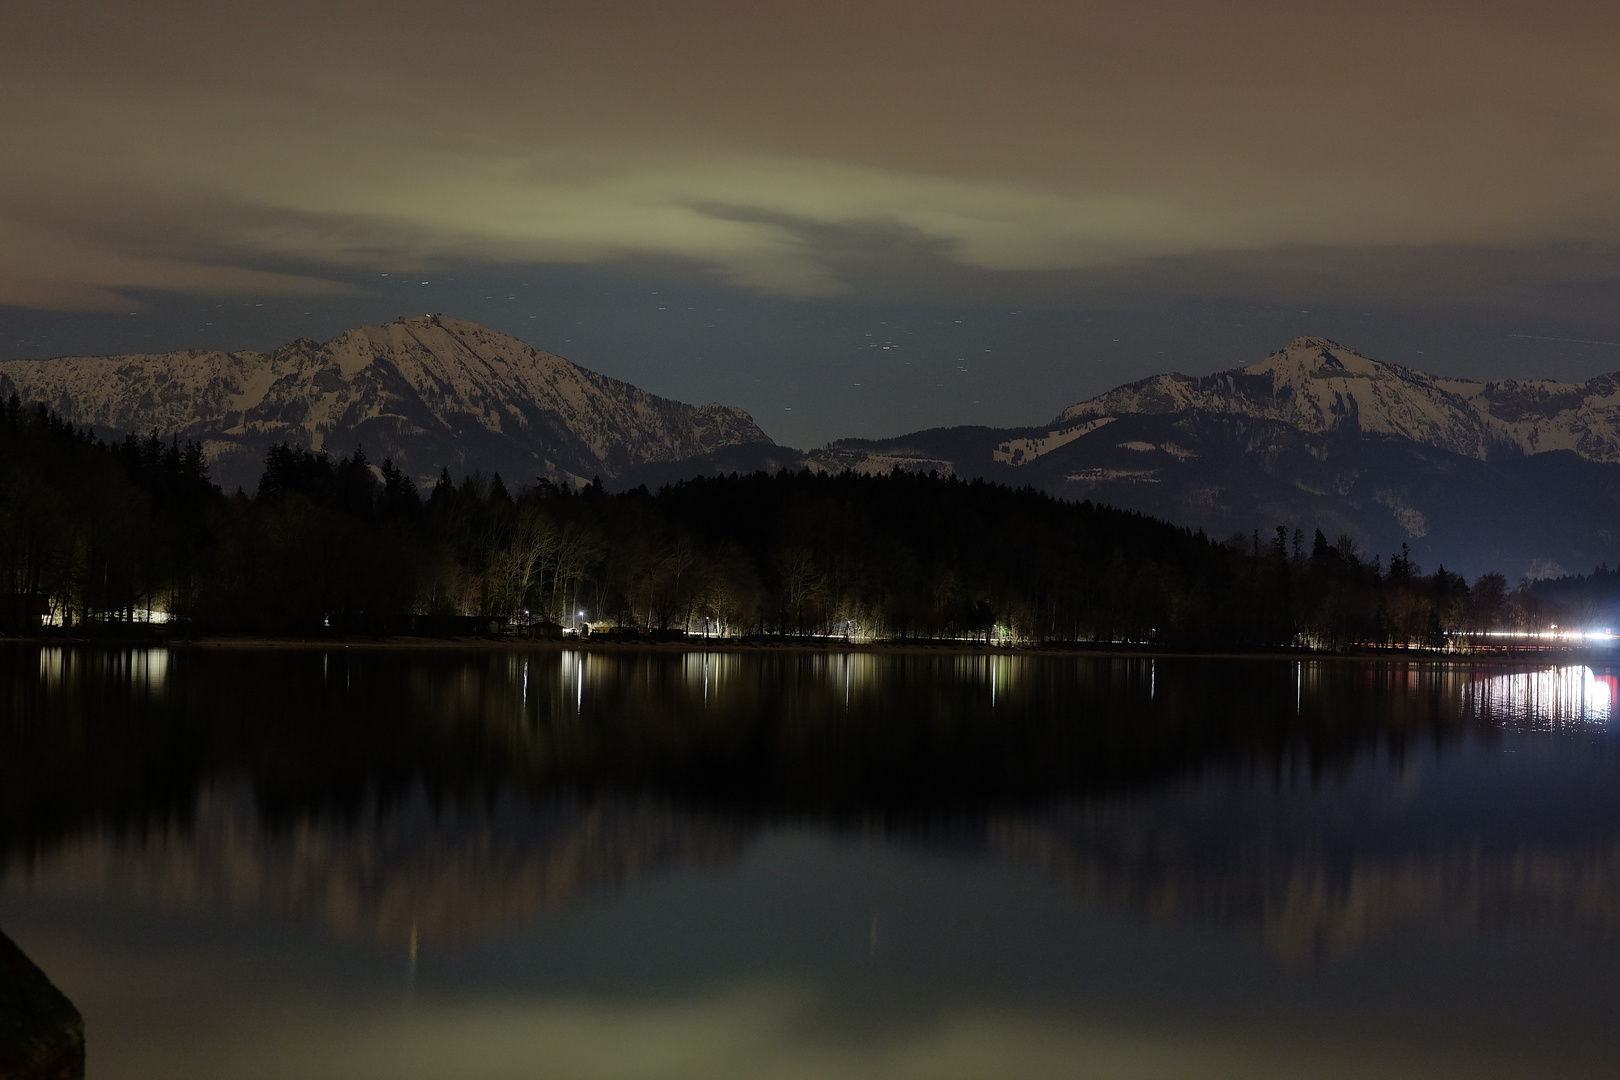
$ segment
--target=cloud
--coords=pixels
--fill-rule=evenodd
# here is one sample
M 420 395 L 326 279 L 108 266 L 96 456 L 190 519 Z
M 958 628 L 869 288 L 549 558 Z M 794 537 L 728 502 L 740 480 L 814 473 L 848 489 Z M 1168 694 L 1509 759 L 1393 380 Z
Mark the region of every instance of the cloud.
M 143 289 L 215 294 L 330 295 L 350 291 L 347 285 L 319 279 L 255 269 L 125 253 L 86 238 L 50 226 L 0 217 L 0 305 L 47 310 L 108 311 L 142 307 L 142 303 L 119 290 Z
M 276 254 L 357 262 L 441 256 L 509 261 L 598 261 L 629 256 L 675 256 L 711 265 L 738 286 L 789 296 L 835 293 L 842 285 L 817 252 L 813 234 L 822 229 L 898 228 L 937 245 L 944 256 L 965 265 L 989 269 L 1035 269 L 1095 265 L 1141 255 L 1239 245 L 1246 239 L 1224 222 L 1160 200 L 1116 195 L 1065 196 L 1020 185 L 901 173 L 824 161 L 734 155 L 697 163 L 652 155 L 600 154 L 590 176 L 574 177 L 539 153 L 525 159 L 375 147 L 370 155 L 387 177 L 342 177 L 311 185 L 294 176 L 231 193 L 242 202 L 343 224 L 319 231 L 238 231 L 231 239 Z
M 42 227 L 9 226 L 27 239 L 13 244 L 5 267 L 20 278 L 191 291 L 281 291 L 316 287 L 310 282 L 118 254 L 70 232 L 132 230 L 100 209 L 113 204 L 134 219 L 175 216 L 194 250 L 345 266 L 426 265 L 437 259 L 584 262 L 639 256 L 674 256 L 709 265 L 738 286 L 777 295 L 808 296 L 838 292 L 843 285 L 817 253 L 811 234 L 818 229 L 875 227 L 905 230 L 937 244 L 946 258 L 990 270 L 1090 266 L 1132 256 L 1243 244 L 1246 238 L 1228 222 L 1157 198 L 1111 194 L 1066 195 L 1019 182 L 952 178 L 823 160 L 736 153 L 704 155 L 653 149 L 542 148 L 388 138 L 361 124 L 302 131 L 265 149 L 263 130 L 231 132 L 221 123 L 194 122 L 157 130 L 134 119 L 95 139 L 106 153 L 108 180 L 78 202 L 44 194 L 74 171 L 72 161 L 54 163 L 58 175 L 13 197 L 58 218 Z M 140 110 L 144 117 L 171 118 L 184 107 L 159 103 Z M 207 207 L 205 221 L 185 213 L 187 204 Z
M 333 289 L 320 278 L 265 274 L 274 265 L 405 268 L 453 260 L 591 262 L 648 256 L 696 261 L 741 288 L 790 297 L 836 294 L 858 279 L 817 245 L 829 230 L 903 233 L 961 267 L 1004 273 L 1130 266 L 1145 260 L 1286 248 L 1535 244 L 1617 238 L 1620 100 L 1602 44 L 1620 25 L 1612 5 L 1500 5 L 1468 14 L 1439 2 L 1338 6 L 1245 2 L 856 4 L 833 0 L 784 12 L 722 1 L 690 7 L 624 1 L 558 11 L 480 2 L 467 9 L 295 1 L 262 11 L 161 0 L 140 7 L 67 0 L 24 5 L 0 51 L 0 121 L 9 141 L 0 169 L 0 217 L 19 239 L 0 258 L 0 303 L 49 307 L 117 307 L 131 289 L 273 293 Z

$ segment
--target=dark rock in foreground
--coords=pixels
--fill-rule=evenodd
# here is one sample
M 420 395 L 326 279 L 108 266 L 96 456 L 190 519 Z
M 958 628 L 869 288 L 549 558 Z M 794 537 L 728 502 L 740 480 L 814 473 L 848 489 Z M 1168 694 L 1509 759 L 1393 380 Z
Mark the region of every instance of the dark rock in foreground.
M 45 974 L 6 936 L 0 932 L 0 1080 L 82 1080 L 85 1073 L 85 1050 L 82 1018 L 72 1003 L 53 985 Z

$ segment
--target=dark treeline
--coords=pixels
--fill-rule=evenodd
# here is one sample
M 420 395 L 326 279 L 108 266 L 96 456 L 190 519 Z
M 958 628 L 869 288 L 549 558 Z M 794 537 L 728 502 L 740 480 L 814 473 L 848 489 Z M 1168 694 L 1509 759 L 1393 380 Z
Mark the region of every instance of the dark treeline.
M 543 479 L 513 490 L 497 475 L 442 476 L 424 492 L 387 460 L 375 468 L 360 449 L 343 458 L 283 445 L 270 450 L 256 492 L 227 496 L 208 480 L 202 447 L 148 435 L 107 444 L 14 397 L 0 412 L 0 622 L 14 631 L 46 624 L 69 629 L 174 618 L 194 631 L 290 635 L 419 631 L 469 617 L 529 628 L 590 623 L 717 636 L 808 635 L 894 640 L 975 639 L 994 642 L 1132 642 L 1193 649 L 1384 644 L 1446 645 L 1494 629 L 1530 630 L 1579 617 L 1590 604 L 1578 588 L 1556 595 L 1488 573 L 1471 584 L 1441 567 L 1427 575 L 1404 554 L 1367 558 L 1351 541 L 1285 528 L 1218 541 L 1130 512 L 992 484 L 896 471 L 887 475 L 787 473 L 691 479 L 665 488 L 608 494 L 598 481 L 580 488 Z
M 195 591 L 211 537 L 212 518 L 221 500 L 219 489 L 209 481 L 201 446 L 133 437 L 107 446 L 40 407 L 25 410 L 14 395 L 0 411 L 0 606 L 0 625 L 37 625 L 42 615 L 57 620 L 129 620 L 154 605 L 169 610 Z

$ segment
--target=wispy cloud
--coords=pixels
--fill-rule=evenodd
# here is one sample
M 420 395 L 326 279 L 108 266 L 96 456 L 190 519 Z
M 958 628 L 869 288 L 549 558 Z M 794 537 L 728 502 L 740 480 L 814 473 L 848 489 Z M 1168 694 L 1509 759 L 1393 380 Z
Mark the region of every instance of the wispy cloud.
M 0 181 L 0 303 L 36 307 L 118 307 L 132 290 L 294 293 L 337 289 L 318 268 L 427 266 L 445 260 L 590 262 L 650 255 L 699 262 L 741 288 L 790 297 L 836 294 L 852 280 L 817 241 L 826 229 L 900 231 L 959 266 L 990 271 L 1075 270 L 1167 257 L 1311 246 L 1530 244 L 1616 236 L 1620 204 L 1609 180 L 1620 166 L 1620 98 L 1597 40 L 1620 28 L 1620 12 L 1578 3 L 1524 13 L 1509 5 L 1463 21 L 1441 4 L 1373 5 L 1365 11 L 1305 11 L 1268 2 L 1051 5 L 828 4 L 767 18 L 749 5 L 610 4 L 591 14 L 481 9 L 449 16 L 353 1 L 244 13 L 159 0 L 136 11 L 66 0 L 26 7 L 0 51 L 0 125 L 9 135 Z M 269 272 L 290 263 L 317 269 L 313 276 Z

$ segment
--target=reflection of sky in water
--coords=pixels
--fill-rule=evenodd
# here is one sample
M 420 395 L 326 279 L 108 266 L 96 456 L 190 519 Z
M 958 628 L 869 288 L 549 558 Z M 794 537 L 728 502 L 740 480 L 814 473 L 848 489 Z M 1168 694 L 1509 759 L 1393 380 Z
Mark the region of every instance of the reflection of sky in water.
M 1518 671 L 1445 665 L 1318 662 L 1212 666 L 1163 660 L 931 655 L 492 653 L 378 665 L 359 651 L 281 660 L 286 686 L 310 685 L 291 716 L 251 713 L 252 695 L 193 680 L 214 659 L 193 653 L 41 650 L 37 673 L 59 717 L 122 688 L 147 705 L 119 724 L 137 777 L 190 776 L 144 817 L 105 810 L 4 866 L 0 919 L 87 1013 L 93 1080 L 136 1078 L 619 1078 L 953 1080 L 959 1078 L 1604 1077 L 1620 1055 L 1613 973 L 1620 963 L 1620 768 L 1593 729 L 1611 718 L 1614 682 L 1585 668 Z M 878 765 L 852 805 L 933 765 L 948 784 L 964 777 L 950 740 L 1002 780 L 991 803 L 820 814 L 848 775 Z M 694 759 L 761 771 L 760 787 L 728 803 L 693 798 Z M 1009 799 L 1046 755 L 1098 781 L 1036 803 Z M 405 787 L 352 791 L 361 761 L 403 752 Z M 165 728 L 154 699 L 221 702 L 200 728 Z M 105 731 L 89 725 L 42 762 L 56 769 Z M 362 757 L 322 772 L 321 760 L 359 747 Z
M 1475 682 L 1468 692 L 1479 716 L 1505 724 L 1532 729 L 1552 729 L 1587 726 L 1600 727 L 1609 723 L 1616 706 L 1617 678 L 1609 673 L 1598 674 L 1586 666 L 1567 666 L 1533 671 L 1518 671 L 1489 676 Z
M 1534 942 L 1438 931 L 1409 935 L 1310 967 L 1278 962 L 1243 939 L 1192 924 L 1168 924 L 1085 902 L 1029 864 L 991 862 L 862 838 L 769 829 L 741 862 L 718 871 L 676 872 L 470 943 L 424 945 L 415 957 L 401 944 L 332 936 L 317 925 L 202 909 L 154 911 L 83 900 L 3 897 L 0 913 L 87 1013 L 96 1080 L 165 1078 L 387 1080 L 557 1078 L 957 1080 L 1009 1077 L 1163 1080 L 1234 1078 L 1606 1077 L 1612 1075 L 1613 946 L 1542 930 Z

